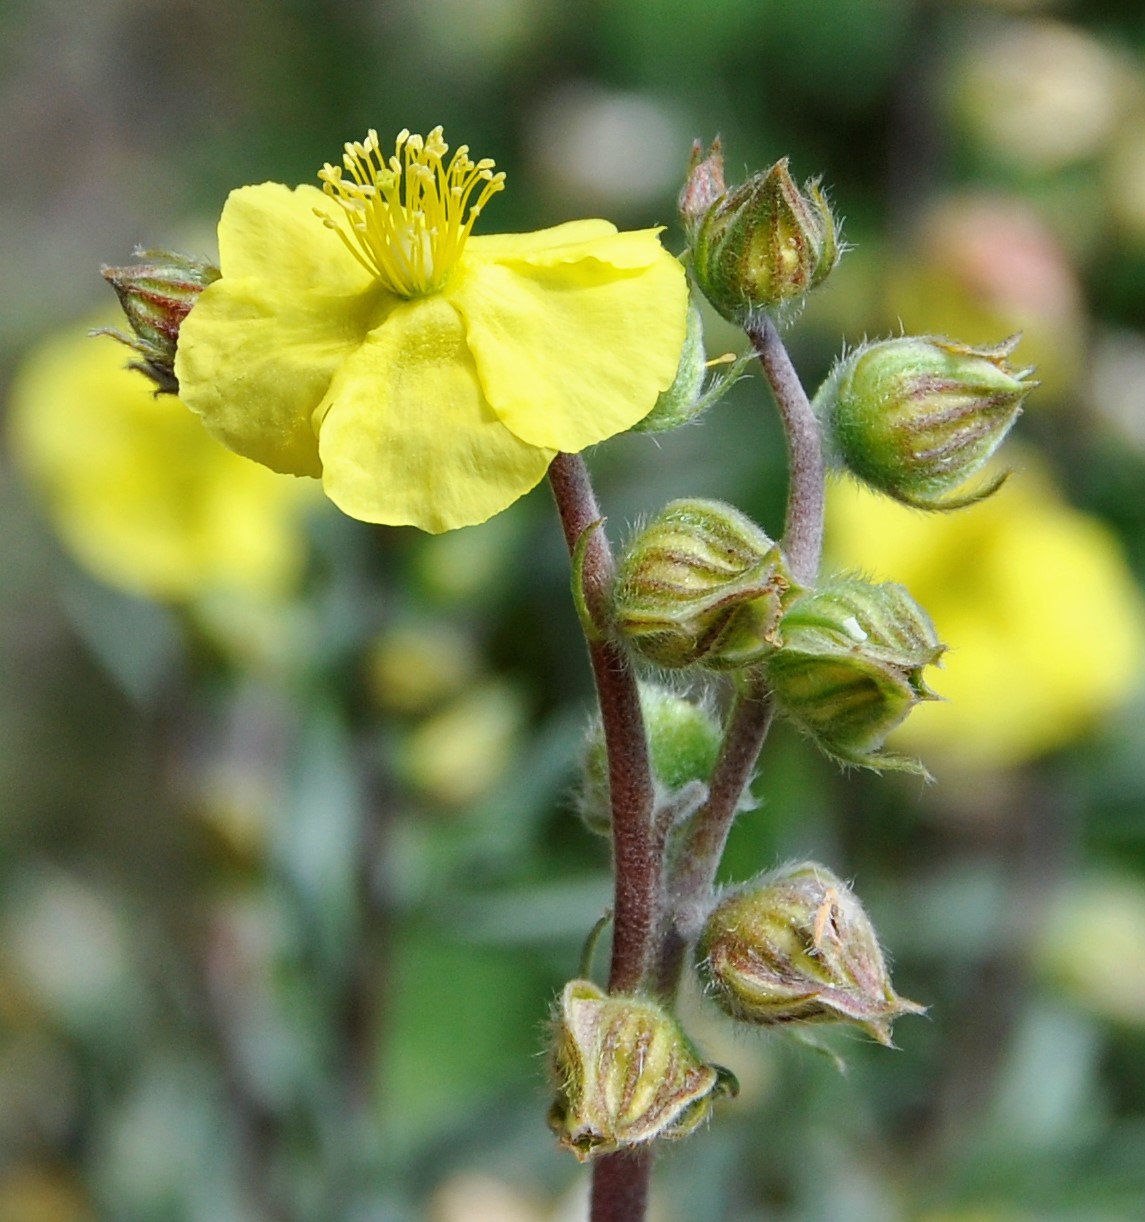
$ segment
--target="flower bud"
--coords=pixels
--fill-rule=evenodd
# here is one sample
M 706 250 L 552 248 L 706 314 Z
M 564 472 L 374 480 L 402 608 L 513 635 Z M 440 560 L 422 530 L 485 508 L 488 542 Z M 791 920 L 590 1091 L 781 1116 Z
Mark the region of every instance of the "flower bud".
M 165 251 L 137 251 L 144 262 L 128 267 L 102 267 L 102 274 L 114 289 L 134 334 L 130 336 L 110 328 L 101 329 L 97 334 L 110 334 L 134 350 L 143 359 L 130 365 L 150 377 L 161 392 L 176 394 L 179 386 L 174 373 L 175 355 L 180 326 L 204 288 L 220 277 L 220 269 L 205 261 Z
M 838 362 L 815 397 L 815 407 L 839 462 L 872 487 L 911 506 L 931 510 L 948 510 L 972 504 L 997 490 L 1005 475 L 964 496 L 949 495 L 986 464 L 1016 420 L 1025 397 L 1038 383 L 1026 380 L 1032 370 L 1011 368 L 1007 360 L 1020 339 L 1016 335 L 991 348 L 977 348 L 936 337 L 902 337 L 866 344 Z
M 723 179 L 718 147 L 706 159 L 694 160 L 681 199 L 683 222 L 690 238 L 693 275 L 700 289 L 720 314 L 740 327 L 750 325 L 762 311 L 794 305 L 832 271 L 841 255 L 839 228 L 817 180 L 809 180 L 800 191 L 789 172 L 786 158 L 737 187 L 725 191 L 704 209 L 703 204 Z
M 767 676 L 777 708 L 811 737 L 824 752 L 844 764 L 925 772 L 919 763 L 879 752 L 887 736 L 920 701 L 937 698 L 922 679 L 923 667 L 937 663 L 943 651 L 931 621 L 903 587 L 893 583 L 877 585 L 846 576 L 795 600 L 780 621 L 781 646 L 767 659 Z
M 642 682 L 639 687 L 640 702 L 649 743 L 650 763 L 657 786 L 666 795 L 675 794 L 694 781 L 706 784 L 715 765 L 722 739 L 721 725 L 707 707 L 660 686 Z M 590 728 L 585 749 L 581 789 L 578 798 L 579 813 L 589 829 L 602 835 L 609 835 L 611 830 L 611 812 L 607 757 L 602 725 L 598 715 Z
M 566 984 L 554 1014 L 550 1055 L 558 1095 L 549 1112 L 549 1125 L 561 1143 L 581 1161 L 657 1139 L 670 1139 L 688 1135 L 707 1117 L 714 1099 L 737 1091 L 731 1073 L 702 1061 L 674 1018 L 658 1004 L 643 998 L 607 995 L 590 980 L 578 979 Z
M 696 947 L 697 965 L 709 991 L 721 1009 L 736 1020 L 763 1026 L 810 1023 L 849 1023 L 857 1025 L 882 1044 L 891 1047 L 891 1025 L 900 1015 L 924 1012 L 925 1007 L 899 997 L 892 988 L 886 964 L 870 921 L 852 890 L 823 865 L 809 862 L 785 867 L 734 890 L 710 912 Z
M 743 513 L 722 502 L 688 498 L 669 503 L 631 540 L 620 556 L 614 598 L 614 625 L 637 652 L 664 667 L 677 668 L 699 663 L 711 669 L 732 669 L 755 664 L 776 646 L 776 625 L 793 582 L 778 546 Z
M 710 208 L 726 191 L 722 143 L 717 135 L 706 154 L 701 140 L 697 139 L 693 143 L 688 169 L 678 200 L 678 208 L 685 230 L 692 239 Z

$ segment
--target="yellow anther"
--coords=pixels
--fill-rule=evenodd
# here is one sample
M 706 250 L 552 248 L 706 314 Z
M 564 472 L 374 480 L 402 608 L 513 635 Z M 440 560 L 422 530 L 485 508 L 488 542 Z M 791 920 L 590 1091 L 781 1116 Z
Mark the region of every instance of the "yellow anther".
M 470 161 L 468 146 L 461 145 L 446 164 L 448 147 L 438 126 L 425 137 L 403 130 L 396 139 L 394 155 L 383 161 L 377 131 L 371 128 L 364 142 L 346 143 L 343 164 L 353 182 L 344 177 L 343 168 L 327 163 L 319 173 L 324 192 L 341 206 L 350 231 L 319 211 L 323 223 L 336 232 L 359 263 L 394 292 L 408 298 L 441 289 L 456 264 L 475 221 L 490 196 L 503 188 L 505 174 L 492 172 L 493 160 Z

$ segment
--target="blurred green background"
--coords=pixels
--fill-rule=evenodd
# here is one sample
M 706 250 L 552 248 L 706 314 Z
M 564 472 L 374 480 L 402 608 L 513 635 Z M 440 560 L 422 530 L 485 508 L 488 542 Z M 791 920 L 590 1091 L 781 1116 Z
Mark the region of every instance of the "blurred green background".
M 489 524 L 433 539 L 344 520 L 312 489 L 232 459 L 120 369 L 123 351 L 83 332 L 115 318 L 97 270 L 151 244 L 212 255 L 212 227 L 228 189 L 261 180 L 305 182 L 350 139 L 436 125 L 508 172 L 509 185 L 482 220 L 487 233 L 600 214 L 626 227 L 662 223 L 679 251 L 673 204 L 693 137 L 723 136 L 731 179 L 789 153 L 797 176 L 823 175 L 854 248 L 790 333 L 793 355 L 812 389 L 845 343 L 904 329 L 992 343 L 1017 330 L 1042 382 L 1017 429 L 1011 482 L 992 502 L 946 518 L 902 514 L 841 485 L 832 495 L 833 562 L 906 582 L 951 643 L 942 706 L 924 710 L 901 747 L 922 754 L 939 783 L 840 773 L 782 727 L 765 748 L 755 809 L 737 824 L 725 868 L 730 879 L 811 855 L 854 881 L 895 959 L 895 986 L 932 1010 L 896 1029 L 900 1052 L 836 1039 L 850 1072 L 781 1039 L 735 1032 L 693 996 L 686 1020 L 707 1055 L 734 1068 L 744 1089 L 707 1130 L 665 1153 L 656 1173 L 656 1222 L 1082 1222 L 1139 1218 L 1145 1196 L 1145 336 L 1145 11 L 1139 3 L 910 3 L 906 0 L 250 0 L 5 0 L 0 9 L 0 393 L 8 420 L 0 471 L 0 1222 L 560 1222 L 585 1217 L 585 1177 L 544 1130 L 543 1023 L 610 891 L 604 849 L 570 813 L 591 685 L 567 591 L 567 563 L 544 487 Z M 614 537 L 673 495 L 725 496 L 779 532 L 784 492 L 783 449 L 765 389 L 749 379 L 697 429 L 614 441 L 589 456 Z M 713 354 L 743 342 L 710 319 Z

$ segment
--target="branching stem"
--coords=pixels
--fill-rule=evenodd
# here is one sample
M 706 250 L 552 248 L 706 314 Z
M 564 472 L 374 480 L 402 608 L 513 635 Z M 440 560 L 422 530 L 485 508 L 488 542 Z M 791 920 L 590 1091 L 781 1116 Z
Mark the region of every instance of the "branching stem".
M 677 991 L 688 945 L 710 899 L 729 830 L 754 769 L 772 718 L 771 698 L 761 672 L 748 672 L 741 683 L 704 804 L 688 821 L 667 883 L 663 829 L 656 821 L 654 784 L 636 679 L 624 652 L 606 630 L 614 565 L 586 465 L 580 455 L 557 454 L 548 475 L 573 565 L 578 609 L 587 628 L 586 637 L 599 701 L 608 760 L 614 860 L 613 946 L 608 989 L 614 993 L 650 992 L 671 1004 Z M 783 546 L 795 579 L 811 585 L 818 574 L 823 534 L 824 468 L 819 426 L 775 325 L 769 319 L 748 331 L 775 397 L 788 442 L 790 481 Z M 650 1148 L 606 1154 L 594 1166 L 591 1222 L 641 1222 L 645 1215 L 652 1162 Z
M 772 701 L 761 671 L 745 674 L 730 714 L 721 751 L 712 776 L 708 801 L 691 821 L 679 851 L 669 889 L 672 912 L 660 951 L 656 980 L 659 994 L 674 997 L 688 944 L 711 898 L 720 861 L 743 793 L 749 784 L 773 716 Z M 760 326 L 747 329 L 780 412 L 788 447 L 789 487 L 783 545 L 793 575 L 802 582 L 813 583 L 818 575 L 823 540 L 825 473 L 820 427 L 775 324 L 767 317 Z

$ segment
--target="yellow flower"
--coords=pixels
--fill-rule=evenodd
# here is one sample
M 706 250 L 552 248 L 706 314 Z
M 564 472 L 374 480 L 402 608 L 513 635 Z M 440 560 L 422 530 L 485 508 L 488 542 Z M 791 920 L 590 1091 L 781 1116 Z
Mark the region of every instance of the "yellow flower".
M 1087 1009 L 1112 1020 L 1145 1028 L 1145 884 L 1134 875 L 1109 871 L 1076 878 L 1054 896 L 1045 922 L 1039 922 L 1036 961 L 1043 975 Z
M 1037 466 L 1027 459 L 994 498 L 951 514 L 919 514 L 848 482 L 833 484 L 829 492 L 828 539 L 831 562 L 902 582 L 931 615 L 942 640 L 950 645 L 932 685 L 945 700 L 920 706 L 890 741 L 929 760 L 976 769 L 1008 767 L 1070 742 L 1140 686 L 1145 655 L 1145 605 L 1110 531 L 1100 522 L 1069 507 Z
M 90 338 L 87 328 L 77 328 L 41 345 L 28 359 L 12 385 L 9 441 L 13 458 L 42 495 L 60 537 L 79 562 L 104 582 L 133 592 L 175 602 L 216 592 L 269 598 L 286 592 L 300 573 L 305 554 L 300 517 L 312 500 L 307 485 L 282 480 L 232 454 L 203 431 L 195 417 L 171 395 L 156 396 L 151 381 L 126 367 L 127 352 L 109 337 Z
M 222 278 L 205 290 L 181 328 L 176 364 L 181 396 L 227 446 L 278 471 L 321 477 L 328 497 L 353 518 L 389 524 L 412 524 L 434 533 L 486 520 L 539 483 L 556 451 L 577 452 L 638 423 L 674 379 L 685 335 L 688 293 L 680 264 L 661 247 L 656 229 L 622 234 L 604 220 L 580 220 L 526 235 L 469 236 L 476 217 L 504 180 L 488 160 L 472 162 L 464 145 L 450 158 L 439 127 L 425 138 L 402 131 L 392 158 L 382 158 L 376 132 L 345 149 L 344 168 L 328 165 L 319 173 L 325 190 L 268 183 L 231 192 L 219 225 Z

